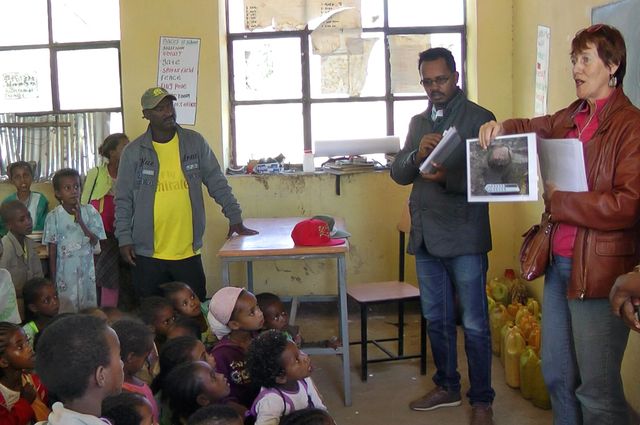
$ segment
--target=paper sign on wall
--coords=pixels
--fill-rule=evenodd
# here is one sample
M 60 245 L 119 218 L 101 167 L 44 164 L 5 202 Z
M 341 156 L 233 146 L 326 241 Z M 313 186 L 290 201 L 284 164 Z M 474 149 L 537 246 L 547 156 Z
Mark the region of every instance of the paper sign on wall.
M 158 86 L 165 88 L 170 93 L 176 96 L 175 106 L 178 124 L 195 125 L 197 102 L 197 92 L 200 39 L 192 38 L 160 37 L 160 41 L 158 61 Z
M 534 103 L 535 116 L 546 115 L 547 111 L 548 80 L 549 72 L 549 60 L 550 38 L 550 28 L 540 25 L 538 26 L 537 41 L 537 54 L 535 74 L 535 105 Z

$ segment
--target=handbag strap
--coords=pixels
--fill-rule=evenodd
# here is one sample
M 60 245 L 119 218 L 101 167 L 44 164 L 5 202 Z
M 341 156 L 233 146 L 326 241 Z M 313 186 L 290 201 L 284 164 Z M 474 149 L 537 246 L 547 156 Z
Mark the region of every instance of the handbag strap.
M 88 201 L 90 201 L 92 200 L 92 196 L 95 189 L 100 172 L 100 168 L 98 167 L 97 169 L 96 176 L 93 182 L 92 187 L 89 194 Z

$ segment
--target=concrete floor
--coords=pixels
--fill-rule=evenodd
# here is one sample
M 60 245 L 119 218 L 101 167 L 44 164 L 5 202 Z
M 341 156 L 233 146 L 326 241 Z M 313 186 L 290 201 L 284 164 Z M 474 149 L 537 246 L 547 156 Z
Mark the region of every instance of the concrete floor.
M 415 412 L 408 408 L 409 402 L 421 396 L 433 387 L 431 376 L 434 370 L 428 346 L 427 375 L 419 375 L 419 359 L 370 364 L 368 382 L 360 381 L 360 346 L 351 346 L 352 407 L 345 407 L 343 401 L 341 357 L 314 356 L 312 360 L 315 368 L 313 377 L 330 412 L 338 425 L 376 425 L 391 424 L 414 425 L 439 424 L 451 425 L 468 424 L 471 410 L 467 399 L 463 397 L 463 404 L 459 407 L 443 408 L 428 412 Z M 509 387 L 505 383 L 503 370 L 498 358 L 494 356 L 492 378 L 496 396 L 493 407 L 496 425 L 540 425 L 552 423 L 551 411 L 539 409 L 521 397 L 520 392 Z M 296 320 L 306 341 L 317 341 L 338 334 L 337 312 L 334 306 L 302 304 Z M 397 333 L 397 315 L 392 308 L 386 307 L 374 310 L 369 315 L 369 337 L 390 337 Z M 405 318 L 406 354 L 418 352 L 420 323 L 418 312 L 408 308 Z M 462 395 L 469 389 L 466 360 L 461 331 L 458 335 L 459 371 L 462 377 Z M 350 305 L 349 325 L 350 339 L 354 341 L 359 339 L 360 323 L 357 305 Z M 381 352 L 370 345 L 369 358 L 376 358 Z

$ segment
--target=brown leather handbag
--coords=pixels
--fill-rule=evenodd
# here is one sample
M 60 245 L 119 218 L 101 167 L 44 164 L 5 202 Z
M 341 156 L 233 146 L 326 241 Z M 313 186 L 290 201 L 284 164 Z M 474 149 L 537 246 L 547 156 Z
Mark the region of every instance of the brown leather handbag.
M 521 246 L 519 255 L 520 265 L 520 273 L 522 278 L 528 281 L 531 281 L 543 275 L 550 261 L 552 253 L 551 248 L 553 234 L 555 227 L 551 221 L 551 217 L 550 213 L 544 212 L 542 216 L 540 224 L 535 224 L 522 235 L 524 239 Z

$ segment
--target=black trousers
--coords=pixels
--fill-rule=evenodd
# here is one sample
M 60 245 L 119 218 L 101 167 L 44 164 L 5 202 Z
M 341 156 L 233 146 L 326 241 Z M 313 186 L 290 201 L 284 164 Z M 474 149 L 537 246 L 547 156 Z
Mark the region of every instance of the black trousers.
M 203 301 L 206 297 L 206 280 L 201 260 L 201 255 L 197 255 L 181 260 L 165 260 L 137 255 L 135 260 L 136 266 L 131 268 L 134 287 L 139 298 L 142 298 L 154 295 L 162 295 L 159 285 L 167 282 L 176 281 L 184 282 L 189 285 L 197 296 Z

